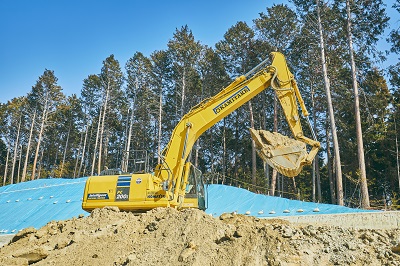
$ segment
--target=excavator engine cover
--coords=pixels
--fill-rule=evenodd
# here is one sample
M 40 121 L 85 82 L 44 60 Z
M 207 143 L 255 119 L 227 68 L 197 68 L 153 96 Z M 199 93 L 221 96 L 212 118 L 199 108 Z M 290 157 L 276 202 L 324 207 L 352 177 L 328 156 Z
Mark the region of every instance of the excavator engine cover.
M 301 171 L 304 164 L 309 164 L 305 161 L 308 155 L 306 148 L 306 144 L 300 141 L 288 137 L 275 132 L 271 132 L 264 130 L 257 130 L 250 128 L 250 132 L 252 137 L 255 142 L 257 152 L 261 158 L 280 173 L 288 177 L 293 177 L 298 175 Z

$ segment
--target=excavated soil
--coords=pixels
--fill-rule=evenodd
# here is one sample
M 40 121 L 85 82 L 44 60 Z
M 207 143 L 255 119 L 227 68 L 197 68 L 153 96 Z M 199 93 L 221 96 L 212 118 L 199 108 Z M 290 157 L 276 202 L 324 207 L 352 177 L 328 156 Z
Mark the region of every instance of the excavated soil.
M 357 230 L 328 226 L 290 224 L 289 222 L 277 219 L 264 219 L 232 214 L 224 214 L 216 218 L 210 216 L 199 210 L 191 209 L 180 211 L 169 208 L 159 208 L 140 215 L 120 211 L 116 208 L 95 209 L 89 216 L 64 221 L 52 222 L 39 229 L 28 228 L 15 235 L 11 241 L 0 249 L 0 265 L 165 265 L 315 265 L 400 265 L 400 229 L 386 230 Z

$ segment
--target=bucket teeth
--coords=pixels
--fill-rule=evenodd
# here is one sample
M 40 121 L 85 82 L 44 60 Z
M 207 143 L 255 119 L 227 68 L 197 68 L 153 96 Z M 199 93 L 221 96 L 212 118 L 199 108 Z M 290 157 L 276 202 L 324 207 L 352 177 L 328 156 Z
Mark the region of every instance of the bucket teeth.
M 300 141 L 288 137 L 275 132 L 271 132 L 264 130 L 249 129 L 252 137 L 255 142 L 257 152 L 261 158 L 280 173 L 288 177 L 292 177 L 296 176 L 301 172 L 303 165 L 307 163 L 306 161 L 307 155 L 306 144 Z

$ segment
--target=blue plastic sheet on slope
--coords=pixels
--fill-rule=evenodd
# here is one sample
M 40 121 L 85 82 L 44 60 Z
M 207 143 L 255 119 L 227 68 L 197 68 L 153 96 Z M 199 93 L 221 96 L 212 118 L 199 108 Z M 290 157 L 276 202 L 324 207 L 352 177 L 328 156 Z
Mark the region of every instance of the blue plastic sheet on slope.
M 0 187 L 0 233 L 10 234 L 15 233 L 22 229 L 29 227 L 39 228 L 53 220 L 65 220 L 73 217 L 77 217 L 81 214 L 88 214 L 81 209 L 81 201 L 83 194 L 84 186 L 87 178 L 80 178 L 78 179 L 42 179 Z
M 65 220 L 74 217 L 78 217 L 80 214 L 87 215 L 89 214 L 81 209 L 81 202 L 84 188 L 87 178 L 79 178 L 75 179 L 42 179 L 0 187 L 0 233 L 9 234 L 13 234 L 25 228 L 30 227 L 39 228 L 51 221 Z M 320 204 L 291 200 L 283 198 L 255 194 L 244 189 L 222 185 L 208 185 L 208 207 L 206 213 L 218 216 L 225 212 L 236 212 L 240 214 L 244 214 L 249 211 L 251 216 L 262 217 L 270 217 L 296 215 L 325 214 L 360 212 L 366 210 L 353 209 L 335 205 L 327 204 Z M 317 213 L 313 212 L 316 207 L 321 211 Z M 269 214 L 272 210 L 276 214 Z M 288 213 L 284 213 L 285 210 L 291 211 Z M 303 212 L 298 212 L 301 208 Z
M 331 204 L 322 204 L 310 202 L 306 202 L 271 196 L 256 194 L 240 188 L 222 185 L 210 185 L 208 188 L 208 208 L 206 212 L 214 216 L 218 216 L 226 212 L 235 212 L 239 214 L 244 214 L 248 213 L 252 216 L 263 218 L 270 217 L 302 215 L 333 214 L 346 213 L 365 212 L 368 210 L 357 209 Z

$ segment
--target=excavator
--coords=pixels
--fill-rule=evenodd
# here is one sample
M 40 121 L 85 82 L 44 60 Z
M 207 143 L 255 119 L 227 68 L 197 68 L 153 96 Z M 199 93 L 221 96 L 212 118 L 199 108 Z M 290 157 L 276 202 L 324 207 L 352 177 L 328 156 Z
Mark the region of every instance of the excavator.
M 102 174 L 95 176 L 91 176 L 86 180 L 82 204 L 82 208 L 89 212 L 96 208 L 101 208 L 107 206 L 117 206 L 121 211 L 144 212 L 159 207 L 172 207 L 177 209 L 190 208 L 206 209 L 206 189 L 200 172 L 188 159 L 194 144 L 204 132 L 215 124 L 266 89 L 271 87 L 275 92 L 294 137 L 293 139 L 275 132 L 251 129 L 250 132 L 256 146 L 256 150 L 260 157 L 272 167 L 285 176 L 292 177 L 297 176 L 305 165 L 311 164 L 319 149 L 320 145 L 313 132 L 313 139 L 304 136 L 298 110 L 298 103 L 304 117 L 308 118 L 309 114 L 306 108 L 293 74 L 289 71 L 285 57 L 280 52 L 272 52 L 269 59 L 263 61 L 250 71 L 244 75 L 237 77 L 234 81 L 213 97 L 204 100 L 190 110 L 177 124 L 167 145 L 160 156 L 161 160 L 151 172 L 136 172 L 106 171 Z

